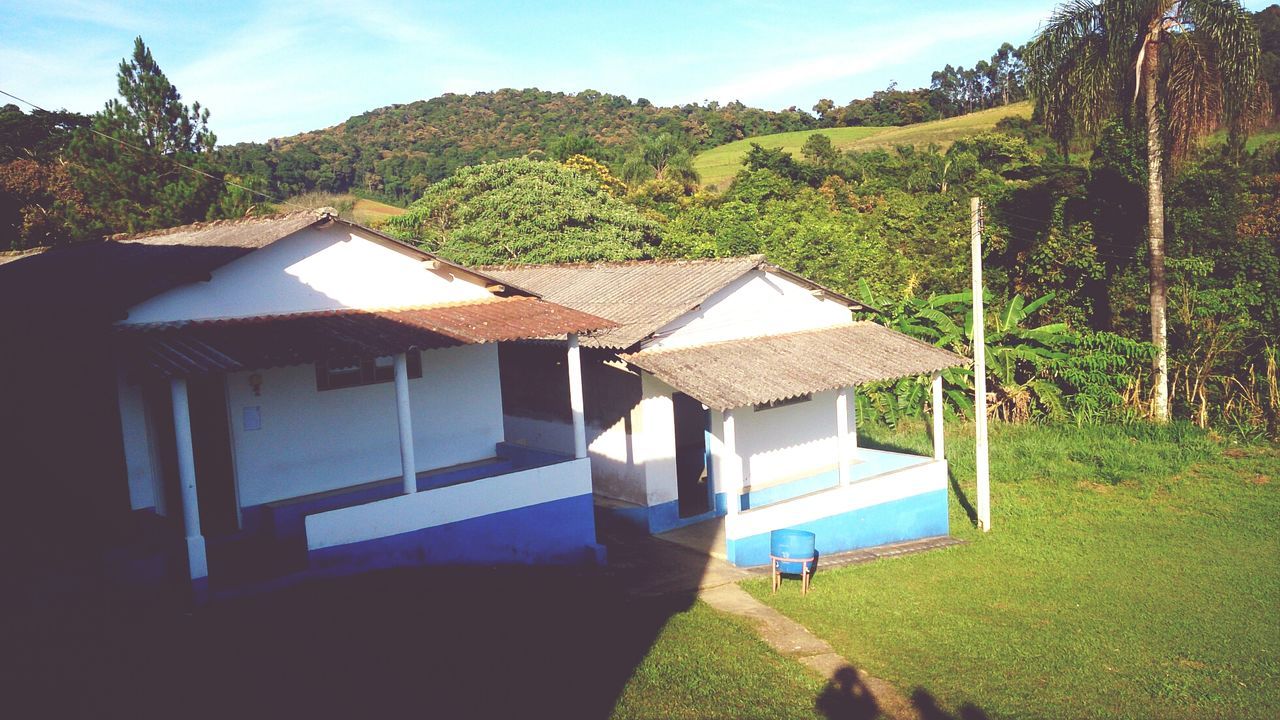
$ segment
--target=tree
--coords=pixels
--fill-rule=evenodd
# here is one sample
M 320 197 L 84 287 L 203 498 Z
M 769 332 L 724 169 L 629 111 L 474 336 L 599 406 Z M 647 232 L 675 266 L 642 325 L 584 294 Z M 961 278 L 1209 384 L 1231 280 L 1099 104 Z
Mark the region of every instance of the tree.
M 451 177 L 433 185 L 405 214 L 388 219 L 384 229 L 462 264 L 535 263 L 633 259 L 645 257 L 658 241 L 657 227 L 636 208 L 609 193 L 598 176 L 554 162 L 519 158 L 463 168 Z
M 139 36 L 135 41 L 132 57 L 120 62 L 118 77 L 119 98 L 108 101 L 104 109 L 93 116 L 90 128 L 77 131 L 68 150 L 73 174 L 87 205 L 103 219 L 101 230 L 135 232 L 204 220 L 217 207 L 222 190 L 221 171 L 211 162 L 216 137 L 207 127 L 209 112 L 197 103 L 186 105 Z
M 699 178 L 692 166 L 692 156 L 686 144 L 673 134 L 664 132 L 652 137 L 642 139 L 625 163 L 623 170 L 624 179 L 629 183 L 638 183 L 649 179 L 664 180 L 674 180 L 681 183 L 689 193 L 696 189 Z
M 1140 115 L 1146 124 L 1150 306 L 1152 343 L 1157 347 L 1152 412 L 1158 422 L 1169 419 L 1167 302 L 1168 290 L 1165 274 L 1164 205 L 1163 190 L 1166 148 L 1175 156 L 1184 155 L 1196 139 L 1226 122 L 1237 142 L 1259 96 L 1256 83 L 1259 61 L 1258 35 L 1248 12 L 1235 0 L 1077 0 L 1059 8 L 1023 54 L 1029 70 L 1029 85 L 1048 128 L 1066 151 L 1073 135 L 1091 135 L 1110 117 Z
M 801 150 L 801 154 L 807 162 L 825 168 L 831 167 L 838 160 L 838 155 L 829 136 L 819 133 L 815 133 L 808 136 Z
M 88 116 L 64 110 L 51 112 L 37 109 L 28 114 L 23 113 L 15 104 L 0 105 L 0 162 L 7 162 L 18 159 L 32 159 L 42 162 L 48 162 L 57 158 L 65 148 L 73 131 L 89 124 Z

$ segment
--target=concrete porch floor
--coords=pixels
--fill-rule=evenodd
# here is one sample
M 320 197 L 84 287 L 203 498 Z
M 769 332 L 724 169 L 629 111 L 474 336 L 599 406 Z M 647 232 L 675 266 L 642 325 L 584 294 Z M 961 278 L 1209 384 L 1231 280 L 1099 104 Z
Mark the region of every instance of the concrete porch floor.
M 723 516 L 688 525 L 655 535 L 657 538 L 682 546 L 722 561 L 727 561 L 726 546 L 725 524 Z
M 598 515 L 597 532 L 600 542 L 608 546 L 608 564 L 605 571 L 618 579 L 631 595 L 652 596 L 691 591 L 698 592 L 736 583 L 749 577 L 768 576 L 768 566 L 742 568 L 733 566 L 724 559 L 723 519 L 713 519 L 658 535 L 649 535 Z M 957 545 L 964 541 L 948 536 L 940 536 L 822 556 L 818 573 L 825 569 L 873 561 L 879 559 Z
M 837 567 L 961 544 L 962 540 L 944 535 L 865 548 L 820 556 L 819 565 L 823 568 Z M 705 555 L 730 567 L 727 561 L 724 518 L 714 518 L 709 520 L 675 529 L 655 536 L 659 539 L 681 546 Z M 749 568 L 735 568 L 748 573 L 768 572 L 767 565 Z

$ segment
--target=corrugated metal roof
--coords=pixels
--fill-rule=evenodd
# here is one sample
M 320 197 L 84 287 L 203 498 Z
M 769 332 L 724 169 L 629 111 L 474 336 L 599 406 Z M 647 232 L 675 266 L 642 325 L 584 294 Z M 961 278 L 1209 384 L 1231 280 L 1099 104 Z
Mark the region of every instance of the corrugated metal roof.
M 715 410 L 723 410 L 783 400 L 810 393 L 930 373 L 969 362 L 963 357 L 870 322 L 858 322 L 821 329 L 719 342 L 683 348 L 651 349 L 620 357 Z
M 759 268 L 781 273 L 798 282 L 827 293 L 832 297 L 856 307 L 863 307 L 840 295 L 766 263 L 763 255 L 745 257 L 693 260 L 636 261 L 608 263 L 510 266 L 483 269 L 486 273 L 538 294 L 548 300 L 615 321 L 620 326 L 584 341 L 584 345 L 614 349 L 625 349 L 641 341 L 665 325 L 697 307 L 711 295 L 752 270 Z
M 121 317 L 127 307 L 181 285 L 207 278 L 213 270 L 310 225 L 323 221 L 327 217 L 317 210 L 196 224 L 130 236 L 115 236 L 113 240 L 79 243 L 56 247 L 0 265 L 0 305 L 25 308 L 28 312 L 12 314 L 0 321 L 10 331 L 37 330 L 50 324 L 91 323 Z
M 116 331 L 117 346 L 123 360 L 132 369 L 174 377 L 293 365 L 321 361 L 344 361 L 391 354 L 409 350 L 547 337 L 614 327 L 608 320 L 529 297 L 509 297 L 462 304 L 380 312 L 350 310 L 223 320 L 119 326 Z
M 327 207 L 320 209 L 197 223 L 131 235 L 116 235 L 110 239 L 115 242 L 155 245 L 174 245 L 204 247 L 231 247 L 253 249 L 264 247 L 298 231 L 329 218 L 333 211 Z
M 505 282 L 448 262 L 371 229 L 333 217 L 327 208 L 194 224 L 129 236 L 117 235 L 113 239 L 59 246 L 0 264 L 0 307 L 25 310 L 0 316 L 0 328 L 11 333 L 26 333 L 51 328 L 92 324 L 122 318 L 126 310 L 137 303 L 187 283 L 208 279 L 213 270 L 310 226 L 328 222 L 341 223 L 364 232 L 370 238 L 400 252 L 437 261 L 461 273 L 472 276 L 488 284 Z M 499 295 L 530 294 L 510 283 Z

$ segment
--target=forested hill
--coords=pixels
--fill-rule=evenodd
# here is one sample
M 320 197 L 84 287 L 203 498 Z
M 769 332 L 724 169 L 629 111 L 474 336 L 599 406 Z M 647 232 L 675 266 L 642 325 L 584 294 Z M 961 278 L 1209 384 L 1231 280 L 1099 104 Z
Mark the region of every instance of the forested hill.
M 778 112 L 748 107 L 739 103 L 659 107 L 646 100 L 586 90 L 571 94 L 530 89 L 506 89 L 469 95 L 447 94 L 433 99 L 377 109 L 351 118 L 337 126 L 262 143 L 241 143 L 219 151 L 232 174 L 264 180 L 271 192 L 284 196 L 311 190 L 338 192 L 355 189 L 394 199 L 416 199 L 429 183 L 441 180 L 460 167 L 542 151 L 557 159 L 581 152 L 607 161 L 615 160 L 641 137 L 669 133 L 694 149 L 703 149 L 752 136 L 814 128 L 819 122 L 809 114 L 793 108 Z

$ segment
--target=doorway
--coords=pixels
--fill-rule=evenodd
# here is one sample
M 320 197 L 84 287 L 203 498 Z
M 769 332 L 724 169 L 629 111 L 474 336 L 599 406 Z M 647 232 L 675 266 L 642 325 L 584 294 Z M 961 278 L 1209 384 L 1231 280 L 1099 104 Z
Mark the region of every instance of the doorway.
M 706 435 L 709 428 L 709 411 L 698 401 L 683 393 L 675 392 L 673 396 L 676 456 L 678 514 L 682 519 L 707 513 L 710 509 L 710 489 L 708 474 Z
M 224 377 L 191 378 L 187 383 L 198 503 L 202 536 L 214 536 L 235 533 L 239 528 L 238 503 Z M 179 523 L 182 519 L 181 493 L 170 387 L 167 383 L 149 383 L 144 386 L 144 399 L 151 431 L 150 438 L 153 455 L 153 468 L 159 479 L 157 511 Z

